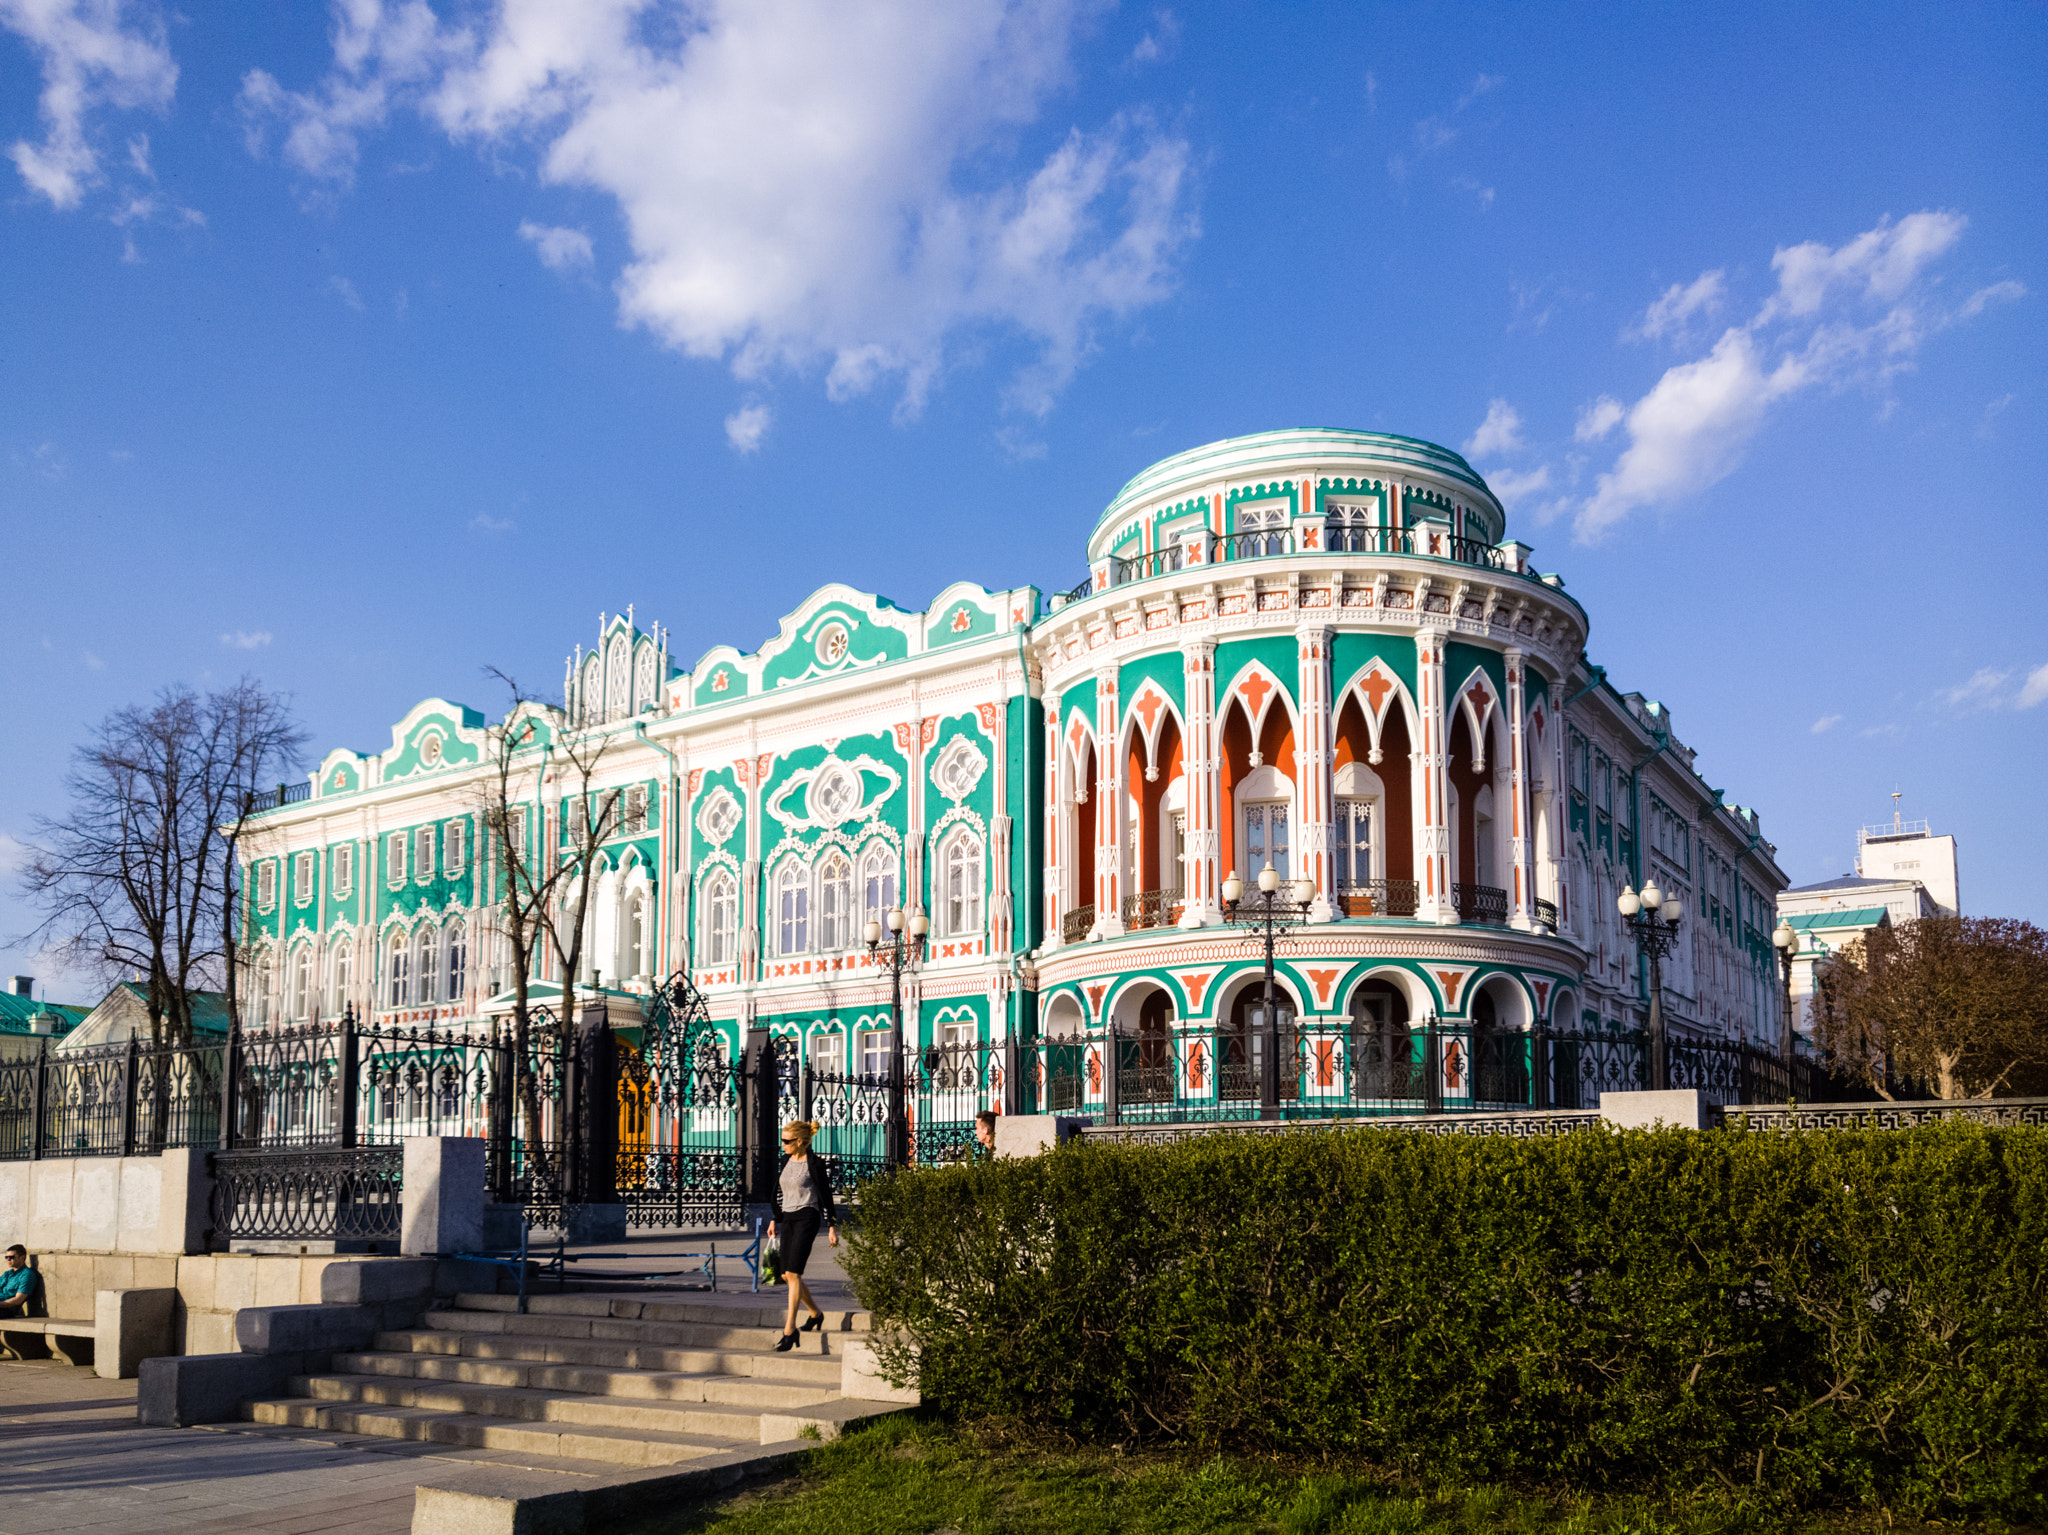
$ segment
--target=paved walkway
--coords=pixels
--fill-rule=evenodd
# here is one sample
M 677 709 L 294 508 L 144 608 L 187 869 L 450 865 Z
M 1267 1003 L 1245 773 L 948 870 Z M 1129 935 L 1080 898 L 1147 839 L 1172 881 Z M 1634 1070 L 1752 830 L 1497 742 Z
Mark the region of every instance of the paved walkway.
M 40 1535 L 90 1531 L 105 1535 L 308 1535 L 331 1530 L 356 1535 L 408 1535 L 416 1486 L 473 1482 L 484 1471 L 510 1495 L 619 1480 L 623 1467 L 315 1431 L 228 1424 L 188 1429 L 143 1428 L 136 1423 L 136 1381 L 103 1381 L 89 1371 L 46 1362 L 0 1362 L 0 1535 Z M 719 1247 L 717 1302 L 755 1306 L 750 1273 L 736 1255 L 746 1243 L 736 1233 L 639 1233 L 625 1242 L 587 1249 L 594 1261 L 571 1265 L 572 1274 L 620 1284 L 626 1276 L 688 1267 L 690 1262 L 659 1255 Z M 830 1246 L 819 1240 L 807 1276 L 821 1304 L 834 1309 L 855 1304 Z M 694 1274 L 635 1286 L 650 1293 L 707 1282 Z

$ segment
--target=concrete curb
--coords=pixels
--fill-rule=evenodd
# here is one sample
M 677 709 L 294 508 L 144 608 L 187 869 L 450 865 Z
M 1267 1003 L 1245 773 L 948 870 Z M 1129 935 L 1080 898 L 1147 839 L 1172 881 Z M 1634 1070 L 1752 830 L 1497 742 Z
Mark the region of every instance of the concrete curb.
M 680 1504 L 723 1494 L 747 1481 L 796 1469 L 818 1446 L 808 1441 L 785 1442 L 708 1456 L 681 1465 L 656 1468 L 597 1486 L 522 1494 L 505 1490 L 506 1475 L 485 1473 L 437 1486 L 421 1485 L 416 1492 L 411 1535 L 593 1535 L 612 1529 L 622 1519 L 675 1508 Z

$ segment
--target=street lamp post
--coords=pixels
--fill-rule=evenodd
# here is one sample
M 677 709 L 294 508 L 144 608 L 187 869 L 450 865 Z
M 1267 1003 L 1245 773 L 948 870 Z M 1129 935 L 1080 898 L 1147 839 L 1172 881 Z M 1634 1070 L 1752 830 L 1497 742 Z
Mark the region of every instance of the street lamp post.
M 1683 899 L 1676 894 L 1666 897 L 1653 882 L 1647 883 L 1640 894 L 1626 884 L 1616 903 L 1628 931 L 1650 966 L 1650 984 L 1648 1029 L 1650 1046 L 1649 1087 L 1655 1091 L 1669 1088 L 1667 1040 L 1661 1005 L 1661 959 L 1676 946 L 1678 928 L 1684 914 Z
M 1778 951 L 1782 975 L 1782 1010 L 1780 1052 L 1782 1061 L 1789 1071 L 1794 1058 L 1795 1046 L 1792 988 L 1794 967 L 1799 947 L 1799 936 L 1786 919 L 1782 919 L 1773 936 L 1773 945 Z
M 1246 903 L 1244 881 L 1234 870 L 1222 884 L 1225 921 L 1247 930 L 1249 936 L 1263 944 L 1264 964 L 1260 1091 L 1262 1116 L 1272 1113 L 1278 1102 L 1278 1064 L 1279 1040 L 1275 1010 L 1275 943 L 1284 932 L 1305 922 L 1316 891 L 1313 880 L 1303 878 L 1287 883 L 1282 895 L 1283 880 L 1269 862 L 1257 876 L 1257 898 Z
M 892 982 L 889 1046 L 889 1095 L 885 1155 L 886 1165 L 892 1169 L 904 1166 L 908 1160 L 904 1073 L 902 1002 L 902 975 L 918 965 L 929 928 L 928 918 L 921 910 L 907 916 L 902 907 L 891 907 L 882 921 L 871 918 L 865 923 L 863 935 L 869 954 L 890 970 Z M 890 938 L 888 948 L 882 948 L 884 921 Z

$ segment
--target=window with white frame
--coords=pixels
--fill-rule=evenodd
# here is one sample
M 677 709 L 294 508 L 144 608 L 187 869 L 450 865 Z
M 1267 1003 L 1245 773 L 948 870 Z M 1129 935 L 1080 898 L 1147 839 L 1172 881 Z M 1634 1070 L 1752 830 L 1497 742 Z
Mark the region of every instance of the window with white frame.
M 867 1030 L 859 1035 L 859 1074 L 869 1082 L 885 1079 L 889 1074 L 888 1047 L 890 1035 L 886 1030 Z
M 838 1033 L 814 1033 L 808 1040 L 809 1065 L 814 1075 L 821 1074 L 837 1077 L 844 1072 L 845 1037 Z
M 738 904 L 737 883 L 729 872 L 720 869 L 707 881 L 704 895 L 703 962 L 710 966 L 732 963 L 736 953 Z
M 1242 807 L 1244 859 L 1240 875 L 1249 883 L 1255 882 L 1268 863 L 1282 880 L 1289 878 L 1289 806 L 1287 800 L 1250 800 Z
M 820 950 L 831 951 L 851 947 L 857 941 L 851 865 L 844 856 L 834 853 L 827 858 L 821 866 L 818 878 Z
M 964 830 L 952 835 L 943 846 L 939 861 L 940 887 L 940 913 L 944 935 L 957 936 L 978 933 L 982 926 L 982 848 L 978 838 Z
M 272 997 L 274 981 L 274 967 L 271 955 L 266 951 L 258 955 L 254 963 L 253 972 L 257 1025 L 265 1028 L 272 1022 L 274 1014 Z
M 832 761 L 822 766 L 812 781 L 806 796 L 812 819 L 822 826 L 836 826 L 849 817 L 861 799 L 861 783 L 859 777 L 843 764 Z
M 1246 540 L 1248 547 L 1242 552 L 1274 555 L 1284 553 L 1286 549 L 1286 532 L 1290 518 L 1290 504 L 1285 500 L 1267 500 L 1239 504 L 1234 511 L 1235 531 L 1242 535 L 1255 535 Z
M 464 866 L 466 854 L 466 824 L 459 819 L 446 823 L 443 836 L 443 871 L 450 875 L 459 874 Z
M 310 904 L 313 896 L 315 856 L 313 852 L 307 851 L 296 854 L 294 860 L 294 902 L 302 906 Z
M 435 838 L 433 825 L 427 825 L 416 828 L 415 835 L 414 874 L 422 882 L 432 879 L 435 867 L 434 850 Z
M 394 887 L 403 883 L 405 878 L 407 839 L 403 832 L 390 834 L 387 845 L 387 882 Z
M 414 995 L 421 1006 L 432 1006 L 439 998 L 438 983 L 439 931 L 429 923 L 421 927 L 414 937 L 415 964 Z
M 353 976 L 352 959 L 352 946 L 344 940 L 335 950 L 331 965 L 330 1011 L 332 1016 L 339 1018 L 349 1006 Z
M 782 865 L 776 880 L 778 954 L 786 956 L 803 954 L 809 951 L 809 903 L 810 895 L 808 871 L 793 859 Z
M 645 953 L 646 902 L 643 897 L 635 895 L 629 904 L 625 925 L 625 944 L 622 958 L 625 978 L 635 978 L 644 973 L 646 968 Z
M 390 939 L 387 955 L 386 980 L 386 1006 L 393 1008 L 409 1006 L 411 1001 L 411 972 L 409 939 L 399 932 Z
M 871 921 L 881 924 L 886 932 L 886 914 L 896 905 L 896 862 L 892 853 L 884 847 L 876 846 L 869 849 L 862 860 L 862 924 Z
M 308 1017 L 314 1003 L 314 989 L 312 979 L 312 953 L 310 944 L 301 944 L 292 954 L 288 1000 L 288 1015 L 293 1022 L 304 1022 Z
M 336 896 L 346 896 L 352 893 L 353 883 L 353 844 L 341 844 L 333 850 L 333 886 Z
M 1338 885 L 1365 885 L 1371 880 L 1373 841 L 1372 802 L 1368 798 L 1340 797 L 1336 800 L 1334 829 L 1335 877 Z
M 447 929 L 446 940 L 445 997 L 450 1002 L 461 1002 L 466 990 L 467 980 L 467 923 L 458 920 L 450 923 Z
M 634 785 L 624 791 L 622 816 L 620 830 L 622 835 L 641 835 L 647 830 L 648 793 L 645 785 Z
M 276 901 L 277 872 L 275 862 L 265 859 L 257 868 L 256 893 L 258 910 L 268 911 L 274 908 Z
M 587 827 L 588 807 L 586 800 L 579 794 L 565 799 L 562 805 L 562 824 L 565 843 L 571 847 L 581 847 L 585 841 Z

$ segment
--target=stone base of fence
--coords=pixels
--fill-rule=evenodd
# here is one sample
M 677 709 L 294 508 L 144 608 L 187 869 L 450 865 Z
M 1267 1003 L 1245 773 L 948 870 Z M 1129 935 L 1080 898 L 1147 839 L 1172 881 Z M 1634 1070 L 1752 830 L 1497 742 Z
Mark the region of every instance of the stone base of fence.
M 1604 1092 L 1600 1095 L 1599 1115 L 1604 1122 L 1616 1128 L 1677 1128 L 1697 1130 L 1713 1127 L 1719 1113 L 1719 1105 L 1709 1101 L 1698 1089 L 1679 1090 Z
M 403 1187 L 400 1252 L 406 1256 L 478 1251 L 484 1240 L 486 1142 L 482 1138 L 417 1137 L 404 1140 Z
M 20 1241 L 32 1250 L 72 1250 L 111 1253 L 174 1254 L 204 1252 L 210 1186 L 204 1149 L 181 1149 L 154 1156 L 74 1158 L 0 1162 L 0 1242 Z
M 1090 1118 L 1045 1114 L 1037 1115 L 1005 1114 L 996 1119 L 996 1155 L 1005 1157 L 1034 1155 L 1063 1143 L 1094 1122 Z

